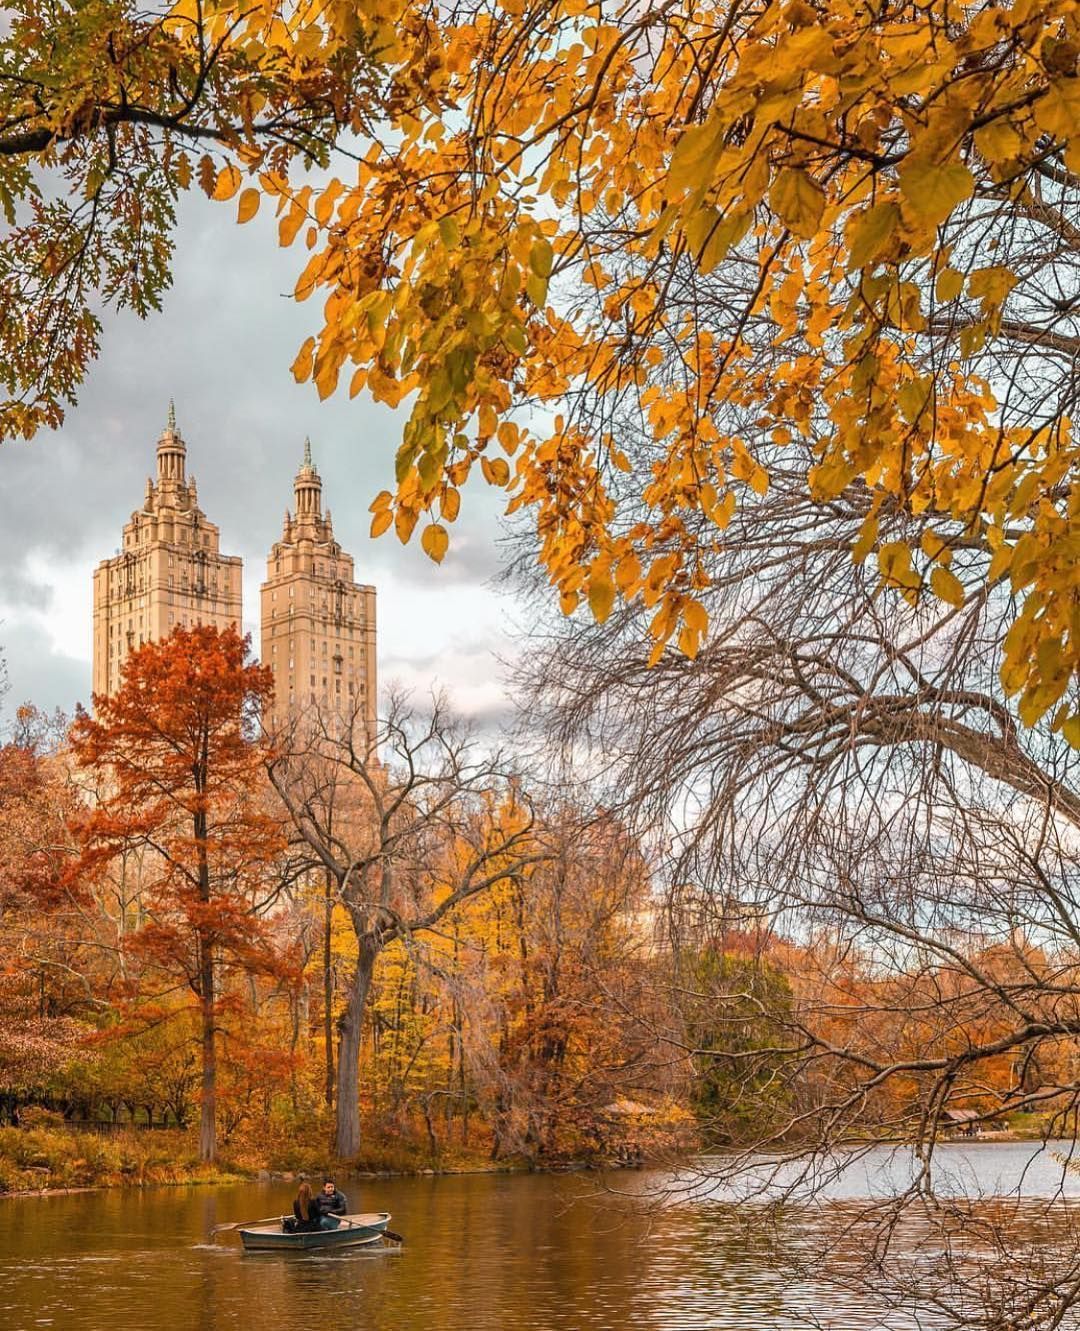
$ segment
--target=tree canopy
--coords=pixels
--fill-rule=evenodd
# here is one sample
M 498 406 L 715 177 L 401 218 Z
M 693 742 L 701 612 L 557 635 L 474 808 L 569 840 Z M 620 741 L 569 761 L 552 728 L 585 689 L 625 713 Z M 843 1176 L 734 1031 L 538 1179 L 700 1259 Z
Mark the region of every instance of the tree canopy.
M 569 0 L 480 0 L 440 6 L 409 0 L 247 8 L 189 1 L 156 12 L 98 0 L 83 5 L 16 5 L 0 59 L 0 176 L 12 227 L 3 253 L 9 434 L 55 422 L 97 347 L 96 298 L 150 308 L 167 280 L 168 238 L 177 193 L 196 184 L 249 219 L 269 195 L 286 245 L 302 236 L 311 254 L 295 292 L 325 300 L 292 369 L 327 397 L 346 376 L 349 391 L 409 405 L 392 486 L 374 500 L 373 532 L 393 528 L 441 560 L 466 477 L 475 469 L 535 519 L 542 563 L 567 612 L 583 601 L 603 620 L 618 595 L 646 602 L 656 656 L 670 640 L 693 656 L 708 630 L 706 560 L 739 504 L 754 505 L 789 453 L 807 457 L 810 494 L 822 506 L 851 491 L 865 512 L 852 552 L 914 604 L 929 595 L 950 606 L 1005 591 L 1001 684 L 1028 724 L 1044 715 L 1080 744 L 1080 716 L 1066 695 L 1078 667 L 1073 402 L 1076 393 L 1080 9 L 1075 0 L 947 5 L 669 0 L 642 6 Z M 619 441 L 629 419 L 646 431 L 648 456 L 632 463 Z M 326 162 L 335 142 L 350 169 L 305 179 L 290 167 Z M 55 169 L 65 176 L 60 196 L 40 182 Z

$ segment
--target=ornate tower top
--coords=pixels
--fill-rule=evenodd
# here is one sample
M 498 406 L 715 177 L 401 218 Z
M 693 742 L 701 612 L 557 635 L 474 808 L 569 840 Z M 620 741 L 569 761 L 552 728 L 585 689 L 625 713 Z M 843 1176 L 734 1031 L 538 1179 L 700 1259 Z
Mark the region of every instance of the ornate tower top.
M 157 450 L 158 481 L 170 480 L 182 483 L 185 478 L 185 468 L 186 446 L 176 427 L 174 402 L 170 400 L 166 427 L 159 438 Z
M 294 482 L 295 509 L 297 522 L 301 524 L 308 522 L 318 522 L 321 516 L 321 494 L 322 482 L 312 460 L 310 440 L 305 438 L 303 460 Z

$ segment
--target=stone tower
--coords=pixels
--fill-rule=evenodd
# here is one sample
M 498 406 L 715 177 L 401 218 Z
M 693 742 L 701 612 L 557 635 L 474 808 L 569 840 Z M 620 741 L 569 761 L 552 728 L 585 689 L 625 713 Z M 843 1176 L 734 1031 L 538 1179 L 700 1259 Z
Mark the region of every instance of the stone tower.
M 303 459 L 294 481 L 294 513 L 286 511 L 281 539 L 273 545 L 267 560 L 267 578 L 261 588 L 261 661 L 272 668 L 275 687 L 275 716 L 279 721 L 289 714 L 317 707 L 324 715 L 361 720 L 369 737 L 374 737 L 376 722 L 376 618 L 374 587 L 355 583 L 353 557 L 343 551 L 334 538 L 330 510 L 322 511 L 322 482 L 311 458 L 310 441 L 305 441 Z
M 123 545 L 114 558 L 105 560 L 95 569 L 93 600 L 93 691 L 99 695 L 113 693 L 119 682 L 120 670 L 128 653 L 147 641 L 165 638 L 176 625 L 212 624 L 221 628 L 242 623 L 242 559 L 219 553 L 219 528 L 208 521 L 198 505 L 195 477 L 186 475 L 186 444 L 177 429 L 174 409 L 171 402 L 167 424 L 157 443 L 157 480 L 148 479 L 142 508 L 133 513 L 123 532 Z

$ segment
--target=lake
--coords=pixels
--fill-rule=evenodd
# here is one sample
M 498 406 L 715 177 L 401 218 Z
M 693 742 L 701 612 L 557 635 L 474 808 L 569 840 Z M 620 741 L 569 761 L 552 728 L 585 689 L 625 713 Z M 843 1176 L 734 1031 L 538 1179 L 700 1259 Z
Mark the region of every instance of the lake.
M 703 1160 L 682 1179 L 647 1171 L 614 1174 L 602 1182 L 592 1175 L 478 1175 L 343 1181 L 352 1210 L 388 1210 L 407 1241 L 402 1249 L 296 1255 L 242 1254 L 235 1234 L 206 1241 L 213 1225 L 289 1210 L 295 1184 L 248 1184 L 223 1188 L 179 1187 L 0 1200 L 0 1325 L 19 1331 L 48 1326 L 64 1331 L 246 1331 L 251 1328 L 334 1326 L 342 1331 L 506 1331 L 538 1327 L 548 1331 L 692 1331 L 770 1331 L 814 1323 L 838 1331 L 908 1327 L 916 1322 L 885 1312 L 868 1289 L 840 1289 L 806 1276 L 793 1279 L 775 1254 L 756 1246 L 733 1224 Z M 1026 1142 L 942 1147 L 942 1161 L 956 1189 L 1018 1194 L 1017 1226 L 1048 1197 L 1080 1198 L 1080 1175 L 1064 1174 L 1050 1153 Z M 878 1149 L 829 1181 L 822 1205 L 784 1212 L 778 1242 L 806 1258 L 844 1232 L 847 1222 L 871 1200 L 905 1185 L 910 1154 Z M 932 1314 L 913 1309 L 925 1327 L 937 1325 Z M 1067 1200 L 1059 1203 L 1063 1227 L 1073 1210 Z

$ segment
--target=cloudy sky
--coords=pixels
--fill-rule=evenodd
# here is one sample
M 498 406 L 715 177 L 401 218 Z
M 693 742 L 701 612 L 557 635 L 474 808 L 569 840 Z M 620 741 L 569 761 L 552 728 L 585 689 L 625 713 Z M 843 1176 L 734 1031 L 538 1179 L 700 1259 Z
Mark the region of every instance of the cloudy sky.
M 222 530 L 222 551 L 243 557 L 245 625 L 258 651 L 258 591 L 269 546 L 278 537 L 306 434 L 310 436 L 338 539 L 355 556 L 357 579 L 377 587 L 380 684 L 397 681 L 422 691 L 435 684 L 446 687 L 460 709 L 488 722 L 506 706 L 498 658 L 510 655 L 521 609 L 490 584 L 498 566 L 498 497 L 482 484 L 468 488 L 448 556 L 438 568 L 415 545 L 404 549 L 392 534 L 370 541 L 367 506 L 379 489 L 388 488 L 400 425 L 393 413 L 362 398 L 340 396 L 322 404 L 311 385 L 297 386 L 288 370 L 301 342 L 314 329 L 319 310 L 288 298 L 306 251 L 279 249 L 272 210 L 239 228 L 233 204 L 211 204 L 199 195 L 185 199 L 178 230 L 173 283 L 162 313 L 145 322 L 126 314 L 108 317 L 101 355 L 61 431 L 0 445 L 0 649 L 10 684 L 5 711 L 22 700 L 67 710 L 90 697 L 92 568 L 118 547 L 124 523 L 141 501 L 171 397 L 188 450 L 188 469 L 197 477 L 200 506 Z

